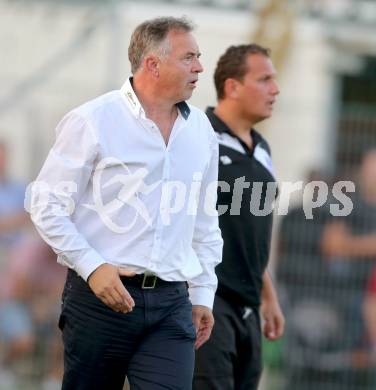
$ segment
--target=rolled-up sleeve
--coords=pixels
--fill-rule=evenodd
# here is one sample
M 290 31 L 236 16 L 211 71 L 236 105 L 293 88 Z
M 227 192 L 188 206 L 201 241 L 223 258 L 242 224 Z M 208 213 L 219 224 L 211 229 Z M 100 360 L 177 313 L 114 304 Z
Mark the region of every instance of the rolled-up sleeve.
M 46 242 L 69 267 L 75 269 L 79 275 L 86 280 L 93 271 L 105 261 L 95 249 L 91 247 L 72 220 L 72 215 L 81 197 L 89 184 L 98 151 L 98 144 L 93 130 L 88 122 L 84 118 L 73 111 L 67 114 L 58 125 L 56 131 L 56 141 L 47 158 L 36 181 L 30 186 L 30 210 L 31 218 L 41 236 Z
M 221 262 L 223 243 L 218 223 L 218 214 L 216 210 L 217 194 L 218 166 L 218 143 L 213 130 L 212 130 L 210 162 L 202 180 L 192 245 L 201 264 L 203 270 L 201 274 L 189 281 L 189 289 L 190 299 L 193 305 L 201 305 L 213 308 L 214 297 L 217 286 L 217 277 L 215 273 L 215 267 Z

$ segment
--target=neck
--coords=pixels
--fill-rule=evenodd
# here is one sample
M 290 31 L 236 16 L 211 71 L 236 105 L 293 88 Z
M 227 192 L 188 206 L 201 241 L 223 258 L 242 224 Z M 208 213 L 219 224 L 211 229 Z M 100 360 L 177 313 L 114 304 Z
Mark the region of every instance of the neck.
M 249 119 L 244 117 L 241 113 L 236 105 L 231 102 L 226 101 L 222 100 L 224 101 L 220 101 L 214 111 L 215 114 L 230 128 L 232 132 L 246 144 L 249 149 L 253 149 L 253 141 L 251 135 L 250 130 L 253 126 L 254 122 Z
M 146 76 L 140 75 L 136 75 L 133 79 L 133 89 L 142 106 L 145 111 L 146 115 L 150 118 L 163 116 L 170 116 L 176 112 L 176 103 L 162 96 L 157 84 L 152 80 L 148 80 Z
M 232 131 L 236 135 L 241 138 L 247 136 L 249 136 L 250 130 L 254 126 L 255 122 L 248 118 L 244 118 L 244 117 L 239 110 L 236 104 L 231 104 L 233 103 L 228 101 L 224 100 L 219 102 L 217 106 L 214 110 L 214 112 Z

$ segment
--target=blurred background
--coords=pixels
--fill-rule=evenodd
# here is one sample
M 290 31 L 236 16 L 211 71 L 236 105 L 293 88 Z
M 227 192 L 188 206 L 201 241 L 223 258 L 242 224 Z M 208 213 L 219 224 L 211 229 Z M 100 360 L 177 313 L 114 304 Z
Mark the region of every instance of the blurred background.
M 287 323 L 286 335 L 279 343 L 264 342 L 264 371 L 261 390 L 376 390 L 376 0 L 169 0 L 164 1 L 96 0 L 0 0 L 0 385 L 0 390 L 31 389 L 58 389 L 62 373 L 62 345 L 57 323 L 65 270 L 55 262 L 55 255 L 40 240 L 33 230 L 23 209 L 25 188 L 36 176 L 54 140 L 54 128 L 65 112 L 83 102 L 112 89 L 118 89 L 129 75 L 127 49 L 131 32 L 143 20 L 161 15 L 187 16 L 197 24 L 196 36 L 202 53 L 202 62 L 205 69 L 191 102 L 201 108 L 216 104 L 212 76 L 216 61 L 229 45 L 255 42 L 271 48 L 281 90 L 273 117 L 258 127 L 271 144 L 275 169 L 280 183 L 319 180 L 329 184 L 329 201 L 313 209 L 313 219 L 306 219 L 305 203 L 317 204 L 296 190 L 286 216 L 276 216 L 273 252 L 270 268 L 279 292 Z M 332 184 L 339 180 L 353 180 L 357 189 L 351 196 L 354 207 L 351 215 L 333 218 L 330 203 L 339 203 L 331 195 Z

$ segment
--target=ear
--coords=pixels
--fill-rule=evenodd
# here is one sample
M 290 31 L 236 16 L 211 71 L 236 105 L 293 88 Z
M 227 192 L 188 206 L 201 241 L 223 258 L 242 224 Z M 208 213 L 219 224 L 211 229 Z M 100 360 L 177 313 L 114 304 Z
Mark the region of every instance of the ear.
M 144 68 L 151 74 L 155 77 L 159 77 L 159 64 L 160 62 L 158 57 L 152 54 L 150 54 L 144 58 Z
M 224 87 L 225 96 L 229 98 L 231 98 L 236 99 L 238 96 L 240 85 L 239 81 L 235 79 L 229 78 L 225 80 Z

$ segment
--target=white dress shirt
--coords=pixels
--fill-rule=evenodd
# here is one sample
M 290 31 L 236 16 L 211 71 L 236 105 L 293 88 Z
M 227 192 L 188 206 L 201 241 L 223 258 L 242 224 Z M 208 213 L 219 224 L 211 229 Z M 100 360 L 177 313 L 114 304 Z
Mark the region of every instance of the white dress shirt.
M 42 237 L 58 255 L 58 262 L 72 268 L 85 280 L 101 264 L 108 263 L 121 267 L 126 267 L 138 273 L 150 272 L 167 281 L 188 281 L 190 296 L 192 304 L 212 307 L 217 283 L 215 268 L 221 259 L 223 245 L 215 209 L 218 162 L 218 144 L 213 130 L 205 114 L 196 108 L 184 102 L 177 104 L 179 113 L 174 125 L 167 145 L 155 123 L 147 117 L 128 79 L 122 89 L 110 92 L 84 104 L 68 113 L 57 126 L 57 138 L 36 181 L 32 186 L 30 211 L 33 221 Z

